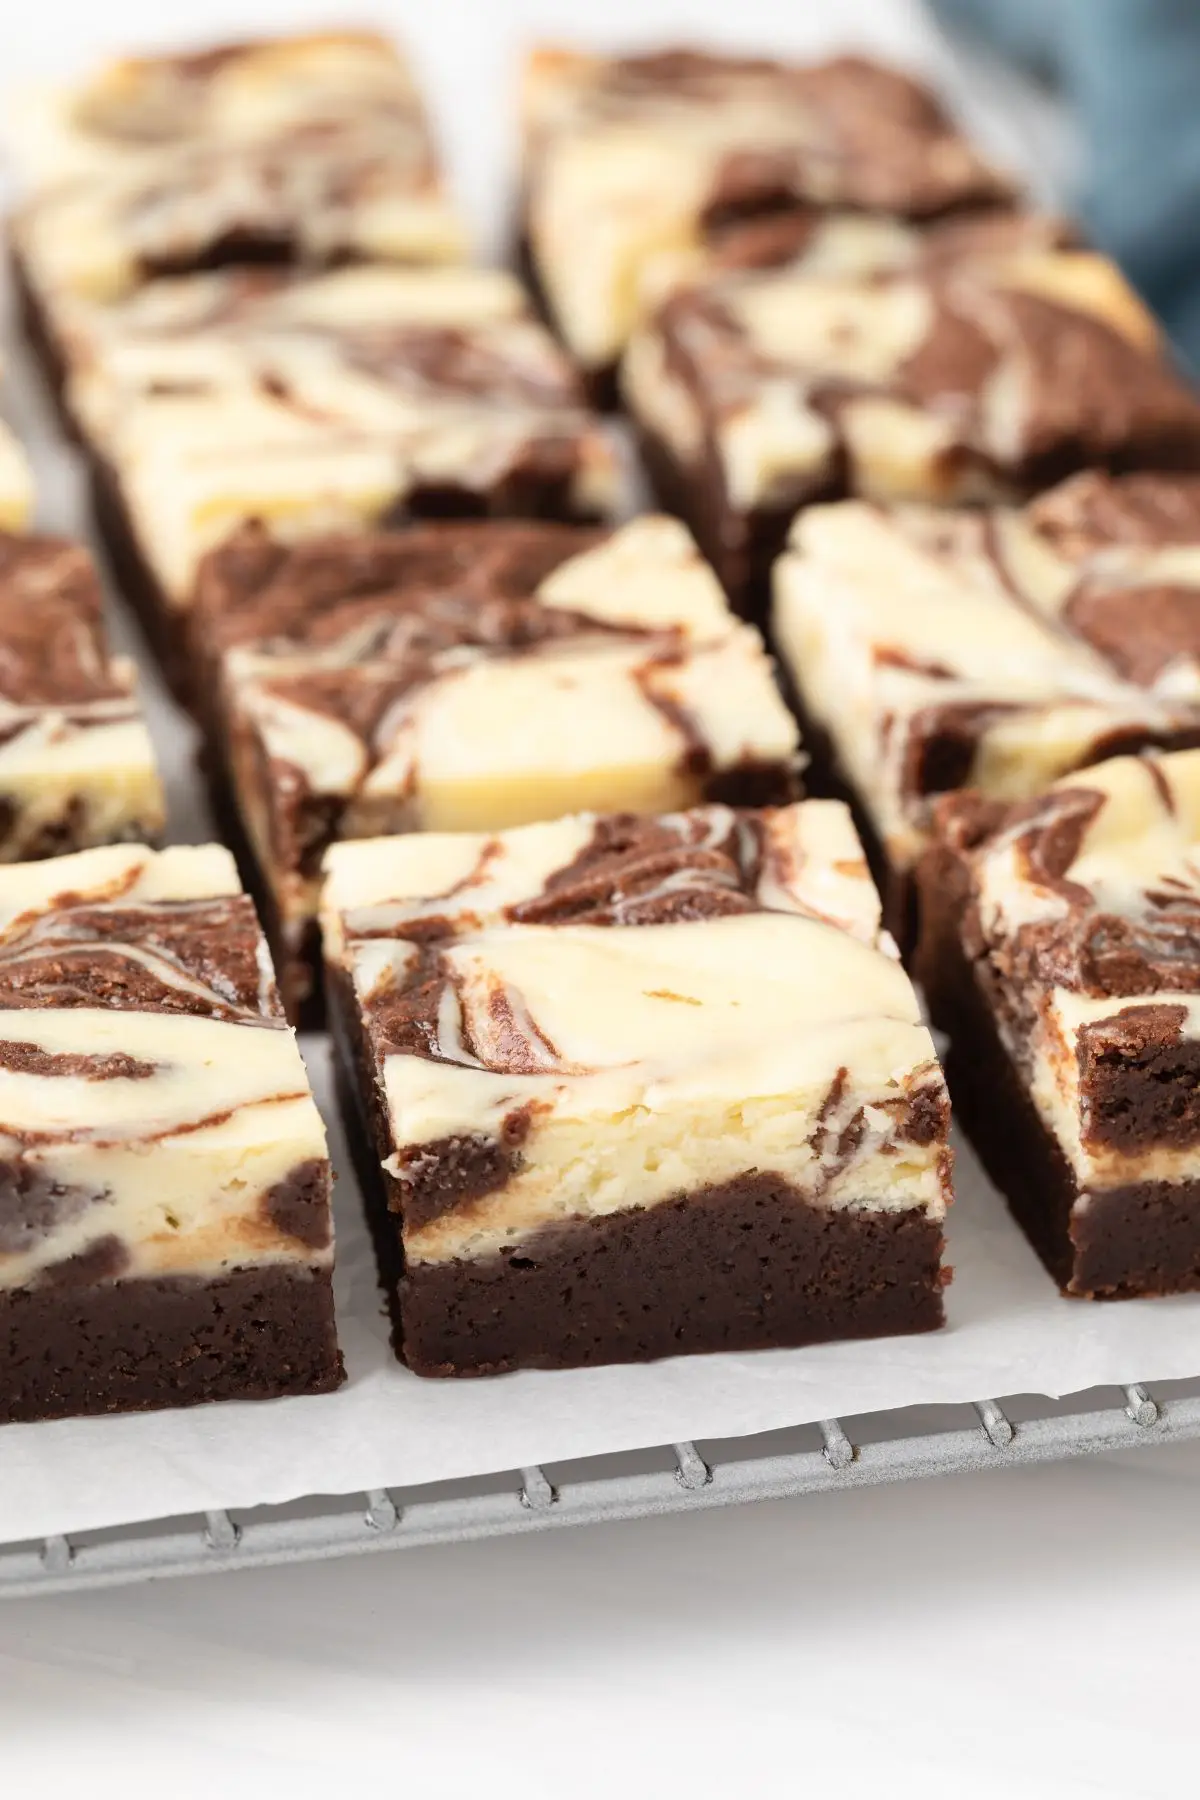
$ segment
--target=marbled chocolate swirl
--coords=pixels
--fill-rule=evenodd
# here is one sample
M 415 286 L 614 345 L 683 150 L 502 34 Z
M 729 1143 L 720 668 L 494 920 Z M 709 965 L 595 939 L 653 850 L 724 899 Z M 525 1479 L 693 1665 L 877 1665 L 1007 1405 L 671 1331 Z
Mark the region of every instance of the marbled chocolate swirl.
M 879 926 L 879 904 L 845 808 L 829 801 L 744 815 L 719 806 L 650 819 L 583 816 L 491 835 L 441 834 L 340 846 L 331 854 L 323 924 L 335 991 L 386 1109 L 393 1150 L 385 1163 L 411 1262 L 485 1255 L 553 1221 L 677 1201 L 752 1169 L 775 1172 L 812 1205 L 925 1210 L 940 1219 L 948 1187 L 945 1089 L 908 982 Z
M 1020 496 L 1088 465 L 1194 469 L 1200 466 L 1200 402 L 1164 357 L 1153 322 L 1112 265 L 1090 252 L 1016 249 L 1007 255 L 949 261 L 941 267 L 853 276 L 782 269 L 744 272 L 671 297 L 633 343 L 625 369 L 625 394 L 637 418 L 696 479 L 715 460 L 734 510 L 779 508 L 845 492 L 883 501 L 925 500 L 946 503 Z
M 458 261 L 465 252 L 465 232 L 443 189 L 424 109 L 405 65 L 384 39 L 368 34 L 333 34 L 224 46 L 210 53 L 127 60 L 109 65 L 76 86 L 17 98 L 11 131 L 14 149 L 36 189 L 18 213 L 14 229 L 25 273 L 54 322 L 59 302 L 75 295 L 111 302 L 148 278 L 244 261 L 320 266 L 375 258 L 409 263 Z
M 931 92 L 903 74 L 855 56 L 804 66 L 681 49 L 612 59 L 558 48 L 541 48 L 527 62 L 522 99 L 527 240 L 537 274 L 567 343 L 588 368 L 601 369 L 615 361 L 638 315 L 647 267 L 659 260 L 701 257 L 707 244 L 747 221 L 849 213 L 917 220 L 1011 202 L 1013 189 L 958 133 Z
M 1030 798 L 1066 772 L 1142 746 L 1181 747 L 1200 741 L 1200 489 L 1194 476 L 1085 473 L 1024 507 L 966 512 L 849 503 L 813 509 L 797 522 L 777 577 L 775 627 L 782 654 L 811 716 L 830 732 L 839 767 L 861 798 L 894 866 L 909 866 L 927 837 L 937 794 L 972 786 L 998 802 Z
M 600 802 L 642 813 L 718 797 L 750 804 L 787 800 L 794 793 L 797 738 L 757 632 L 735 620 L 685 531 L 672 520 L 647 517 L 608 534 L 505 523 L 431 527 L 393 535 L 326 539 L 286 549 L 252 528 L 213 555 L 202 569 L 197 594 L 198 641 L 222 652 L 216 685 L 240 811 L 288 930 L 301 929 L 314 912 L 320 859 L 332 841 L 414 830 L 502 828 Z
M 164 824 L 164 799 L 147 730 L 136 695 L 136 669 L 128 658 L 110 656 L 104 625 L 102 593 L 93 562 L 83 547 L 57 537 L 0 533 L 0 862 L 14 862 L 126 839 L 155 840 Z
M 107 1280 L 136 1276 L 212 1276 L 258 1264 L 328 1265 L 332 1252 L 324 1135 L 292 1035 L 287 1030 L 252 905 L 240 891 L 229 853 L 213 846 L 176 850 L 101 849 L 0 871 L 0 1290 L 65 1279 Z M 310 1199 L 299 1229 L 290 1224 L 285 1193 L 301 1188 Z

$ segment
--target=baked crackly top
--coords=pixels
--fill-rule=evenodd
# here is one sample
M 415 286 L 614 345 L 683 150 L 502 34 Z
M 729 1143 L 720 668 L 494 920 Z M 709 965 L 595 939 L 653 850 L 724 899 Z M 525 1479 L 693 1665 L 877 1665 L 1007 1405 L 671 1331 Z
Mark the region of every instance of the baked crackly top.
M 678 143 L 703 166 L 704 176 L 700 208 L 717 217 L 749 208 L 766 196 L 918 216 L 1010 198 L 1010 184 L 963 139 L 930 88 L 898 71 L 854 55 L 808 65 L 679 49 L 614 58 L 545 46 L 531 54 L 524 74 L 522 110 L 528 160 L 535 166 L 549 144 L 565 135 L 637 132 Z

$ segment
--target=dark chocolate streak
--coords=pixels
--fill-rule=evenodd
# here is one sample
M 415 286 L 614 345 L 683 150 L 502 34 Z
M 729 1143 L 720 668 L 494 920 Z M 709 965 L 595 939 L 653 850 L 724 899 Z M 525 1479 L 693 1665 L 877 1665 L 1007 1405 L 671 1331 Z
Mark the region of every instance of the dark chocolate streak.
M 1069 874 L 1089 827 L 1104 806 L 1103 795 L 1086 787 L 1083 773 L 1078 788 L 1066 788 L 984 817 L 970 848 L 981 853 L 992 836 L 1002 833 L 1012 837 L 1023 876 L 1035 886 L 1058 892 L 1066 906 L 1065 916 L 1027 923 L 990 952 L 1004 976 L 1005 987 L 1017 994 L 1036 986 L 1061 986 L 1096 996 L 1131 997 L 1159 991 L 1193 992 L 1200 988 L 1200 877 L 1192 881 L 1176 873 L 1143 892 L 1126 914 L 1107 910 Z M 982 954 L 987 940 L 976 926 L 970 934 Z M 943 836 L 953 836 L 952 815 L 947 811 L 942 822 Z
M 263 1216 L 281 1235 L 294 1239 L 313 1251 L 326 1249 L 332 1241 L 331 1193 L 332 1179 L 329 1164 L 311 1158 L 295 1166 L 284 1179 L 267 1190 L 262 1205 Z
M 396 1184 L 391 1193 L 406 1232 L 418 1230 L 450 1213 L 469 1214 L 473 1203 L 504 1187 L 523 1168 L 522 1146 L 528 1136 L 536 1108 L 531 1101 L 508 1112 L 495 1139 L 480 1135 L 450 1136 L 403 1148 L 398 1152 Z
M 519 1016 L 507 988 L 495 981 L 487 995 L 484 1007 L 491 1030 L 487 1045 L 475 1041 L 470 1014 L 459 1001 L 455 971 L 435 942 L 424 942 L 402 985 L 394 980 L 383 984 L 363 1005 L 379 1058 L 396 1054 L 412 1055 L 435 1061 L 461 1062 L 464 1057 L 486 1067 L 516 1075 L 540 1073 L 548 1067 L 565 1067 L 555 1047 L 530 1016 Z M 463 1054 L 441 1042 L 440 1021 L 447 989 L 453 991 Z
M 83 708 L 90 702 L 126 698 L 129 688 L 113 676 L 104 629 L 102 592 L 96 570 L 87 551 L 65 539 L 0 533 L 0 697 L 20 706 L 54 705 Z M 87 722 L 86 711 L 77 722 Z
M 446 397 L 467 400 L 474 406 L 543 410 L 584 408 L 584 394 L 577 374 L 556 351 L 534 360 L 519 361 L 474 333 L 458 329 L 408 325 L 359 331 L 350 339 L 331 331 L 331 342 L 344 342 L 346 365 L 400 393 L 410 392 L 418 397 Z
M 34 1043 L 0 1039 L 0 1067 L 11 1072 L 45 1078 L 80 1078 L 90 1081 L 149 1079 L 157 1073 L 157 1065 L 123 1053 L 51 1052 Z
M 773 113 L 790 113 L 797 126 L 794 145 L 755 145 L 750 134 L 720 162 L 701 217 L 706 228 L 717 232 L 733 221 L 817 203 L 921 218 L 1008 200 L 1011 191 L 1001 177 L 969 151 L 930 88 L 898 72 L 852 54 L 805 66 L 677 49 L 609 61 L 588 91 L 583 106 L 599 118 L 650 117 L 661 107 L 721 110 L 722 103 L 757 102 Z M 798 127 L 811 119 L 811 132 Z
M 626 814 L 598 818 L 591 839 L 568 865 L 548 877 L 542 894 L 509 907 L 508 918 L 522 924 L 583 923 L 591 925 L 652 924 L 713 917 L 756 910 L 763 855 L 763 817 L 755 813 L 730 814 L 716 830 L 707 814 L 695 812 L 652 819 Z
M 766 380 L 792 383 L 800 399 L 828 421 L 835 441 L 822 469 L 797 471 L 790 482 L 783 476 L 762 507 L 809 500 L 832 484 L 835 493 L 848 491 L 851 472 L 841 421 L 842 407 L 865 393 L 894 397 L 953 424 L 948 468 L 985 473 L 1032 491 L 1091 462 L 1118 468 L 1138 460 L 1170 468 L 1200 467 L 1200 402 L 1168 365 L 1095 317 L 988 280 L 986 265 L 951 264 L 945 270 L 884 272 L 874 278 L 879 287 L 908 291 L 917 283 L 928 296 L 933 319 L 919 346 L 888 375 L 873 382 L 823 375 L 819 367 L 771 357 L 760 351 L 739 321 L 734 304 L 739 279 L 673 295 L 656 316 L 667 365 L 710 425 L 752 403 Z M 986 408 L 991 374 L 1010 365 L 1020 369 L 1028 398 L 1016 452 L 997 466 L 990 444 Z M 731 546 L 739 527 L 728 522 Z
M 116 1234 L 107 1234 L 73 1255 L 48 1265 L 40 1271 L 33 1284 L 33 1292 L 88 1287 L 120 1279 L 130 1267 L 130 1256 L 126 1244 Z
M 1200 659 L 1200 588 L 1158 583 L 1139 584 L 1135 576 L 1124 583 L 1107 583 L 1102 576 L 1091 580 L 1086 575 L 1069 598 L 1063 612 L 1065 623 L 1095 648 L 1125 679 L 1149 687 L 1176 658 Z M 1200 528 L 1195 543 L 1200 548 Z
M 508 644 L 515 630 L 550 632 L 551 625 L 535 626 L 520 609 L 562 563 L 600 543 L 606 534 L 571 525 L 469 520 L 454 524 L 417 526 L 408 531 L 326 535 L 291 547 L 276 540 L 260 525 L 246 524 L 203 560 L 197 579 L 194 614 L 213 653 L 237 644 L 329 646 L 366 626 L 372 653 L 384 656 L 394 641 L 406 654 L 410 636 L 446 648 L 465 642 Z
M 16 1156 L 0 1160 L 0 1255 L 17 1255 L 26 1252 L 92 1207 L 110 1200 L 108 1191 L 52 1179 L 37 1161 Z
M 258 1023 L 282 1018 L 275 987 L 265 981 L 259 960 L 259 929 L 252 901 L 245 895 L 190 902 L 163 902 L 149 907 L 127 902 L 100 904 L 64 894 L 50 912 L 13 925 L 0 942 L 0 1005 L 7 1007 L 106 1007 L 203 1015 L 226 1020 Z
M 1200 477 L 1173 474 L 1168 478 L 1151 473 L 1130 473 L 1116 478 L 1102 471 L 1085 471 L 1034 501 L 1028 509 L 1028 519 L 1036 531 L 1067 561 L 1081 561 L 1108 547 L 1155 548 L 1200 545 Z

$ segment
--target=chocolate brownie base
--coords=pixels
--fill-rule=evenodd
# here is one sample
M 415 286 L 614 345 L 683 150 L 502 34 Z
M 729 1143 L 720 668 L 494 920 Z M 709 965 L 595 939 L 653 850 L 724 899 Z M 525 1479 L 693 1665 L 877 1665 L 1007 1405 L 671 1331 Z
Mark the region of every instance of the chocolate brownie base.
M 948 1034 L 951 1046 L 944 1060 L 954 1109 L 993 1184 L 1001 1191 L 1018 1223 L 1065 1295 L 1093 1299 L 1151 1296 L 1200 1290 L 1200 1180 L 1178 1183 L 1152 1181 L 1093 1191 L 1082 1214 L 1072 1213 L 1079 1196 L 1079 1185 L 1059 1142 L 1045 1124 L 1002 1043 L 994 1017 L 957 938 L 938 857 L 928 858 L 921 876 L 922 927 L 915 974 L 924 987 L 933 1022 Z
M 328 997 L 337 1048 L 338 1091 L 393 1325 L 393 1343 L 402 1361 L 422 1376 L 485 1375 L 526 1367 L 552 1369 L 649 1360 L 684 1353 L 796 1347 L 833 1340 L 915 1334 L 944 1324 L 941 1224 L 917 1212 L 891 1213 L 815 1206 L 778 1177 L 756 1173 L 647 1208 L 541 1228 L 500 1254 L 405 1269 L 398 1217 L 389 1209 L 386 1179 L 380 1166 L 382 1121 L 370 1072 L 361 1059 L 348 982 L 336 980 Z
M 647 1208 L 542 1228 L 499 1255 L 411 1267 L 400 1279 L 398 1309 L 404 1361 L 418 1374 L 433 1376 L 491 1374 L 522 1367 L 563 1368 L 650 1360 L 675 1354 L 793 1347 L 846 1338 L 870 1338 L 929 1331 L 942 1325 L 941 1228 L 920 1213 L 888 1214 L 814 1206 L 778 1177 L 755 1173 Z
M 335 1333 L 332 1291 L 328 1274 L 276 1266 L 239 1269 L 210 1280 L 185 1277 L 131 1279 L 85 1285 L 45 1284 L 0 1296 L 0 1423 L 184 1406 L 225 1399 L 253 1399 L 333 1391 L 345 1377 Z

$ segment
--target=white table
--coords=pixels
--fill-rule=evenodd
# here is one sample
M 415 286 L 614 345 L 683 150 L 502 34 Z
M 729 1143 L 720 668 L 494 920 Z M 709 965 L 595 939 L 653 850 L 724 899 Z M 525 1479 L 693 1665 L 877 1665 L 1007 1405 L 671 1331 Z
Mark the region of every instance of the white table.
M 819 1497 L 742 1510 L 24 1602 L 0 1609 L 0 1796 L 230 1796 L 540 1796 L 875 1795 L 955 1800 L 1133 1800 L 1194 1792 L 1194 1647 L 1200 1604 L 1200 1446 L 1177 1446 L 1099 1461 Z M 564 0 L 433 0 L 425 7 L 374 9 L 406 29 L 428 79 L 452 161 L 488 248 L 501 242 L 509 83 L 519 42 L 541 32 L 647 42 L 707 37 L 813 52 L 847 39 L 907 57 L 931 52 L 927 26 L 906 0 L 609 1 L 591 10 Z M 0 78 L 7 83 L 161 37 L 165 9 L 146 0 L 5 0 Z M 963 81 L 963 108 L 996 149 L 1023 160 L 1052 188 L 1062 142 L 1053 120 L 1034 107 L 1008 112 L 1008 95 Z M 215 36 L 333 18 L 341 8 L 276 0 L 175 0 L 170 31 Z M 48 523 L 68 525 L 73 483 L 51 482 Z
M 0 1610 L 0 1792 L 119 1797 L 262 1796 L 562 1797 L 888 1795 L 893 1800 L 1138 1800 L 1194 1793 L 1195 1640 L 1200 1601 L 1200 1447 L 1182 1446 L 1093 1463 L 924 1483 L 649 1522 L 24 1602 Z

